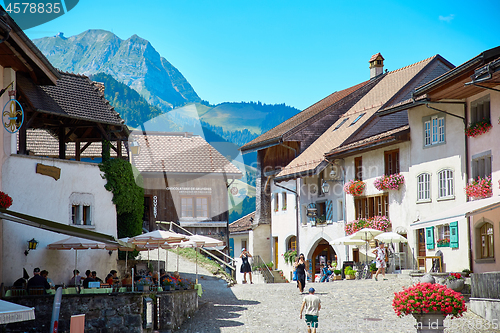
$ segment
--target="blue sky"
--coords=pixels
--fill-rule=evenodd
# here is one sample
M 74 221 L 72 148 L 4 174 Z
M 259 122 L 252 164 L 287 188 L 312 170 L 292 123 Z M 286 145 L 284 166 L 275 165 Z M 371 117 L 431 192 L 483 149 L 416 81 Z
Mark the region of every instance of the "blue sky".
M 368 61 L 371 55 L 381 52 L 385 59 L 385 68 L 391 70 L 403 67 L 439 53 L 456 66 L 487 49 L 500 45 L 500 2 L 479 0 L 472 5 L 470 1 L 374 1 L 310 0 L 306 1 L 282 0 L 174 0 L 148 1 L 80 0 L 77 6 L 66 14 L 48 23 L 26 30 L 27 35 L 32 39 L 63 33 L 68 37 L 90 29 L 103 29 L 111 31 L 124 40 L 135 34 L 150 41 L 154 48 L 184 74 L 200 97 L 213 103 L 229 101 L 260 101 L 266 103 L 282 103 L 303 109 L 332 93 L 369 79 Z

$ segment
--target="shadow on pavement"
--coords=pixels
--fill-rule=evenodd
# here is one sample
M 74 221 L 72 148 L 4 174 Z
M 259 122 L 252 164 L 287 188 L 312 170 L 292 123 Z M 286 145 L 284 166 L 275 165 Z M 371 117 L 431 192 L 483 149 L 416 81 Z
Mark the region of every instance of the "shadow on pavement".
M 204 275 L 199 275 L 199 281 L 202 285 L 203 291 L 203 295 L 199 300 L 199 310 L 179 328 L 176 332 L 191 333 L 216 333 L 221 332 L 220 328 L 225 327 L 235 327 L 235 333 L 239 331 L 244 324 L 242 316 L 242 312 L 247 310 L 247 306 L 252 305 L 261 304 L 257 301 L 243 300 L 237 299 L 230 288 L 228 288 L 226 282 L 217 278 Z M 181 275 L 194 281 L 194 274 L 186 274 Z

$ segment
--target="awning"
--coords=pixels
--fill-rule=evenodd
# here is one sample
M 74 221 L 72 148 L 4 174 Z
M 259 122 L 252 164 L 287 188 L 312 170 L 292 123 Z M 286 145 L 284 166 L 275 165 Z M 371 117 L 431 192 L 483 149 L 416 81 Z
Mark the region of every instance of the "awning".
M 454 222 L 467 217 L 483 213 L 500 207 L 500 197 L 498 196 L 467 202 L 459 206 L 439 213 L 424 220 L 415 222 L 410 225 L 410 229 L 417 229 Z
M 15 322 L 26 321 L 35 319 L 35 315 L 34 308 L 27 307 L 6 301 L 0 300 L 0 324 L 6 324 Z
M 35 227 L 54 232 L 101 242 L 109 244 L 122 245 L 124 243 L 119 241 L 113 236 L 81 228 L 36 217 L 0 208 L 0 219 L 3 219 Z

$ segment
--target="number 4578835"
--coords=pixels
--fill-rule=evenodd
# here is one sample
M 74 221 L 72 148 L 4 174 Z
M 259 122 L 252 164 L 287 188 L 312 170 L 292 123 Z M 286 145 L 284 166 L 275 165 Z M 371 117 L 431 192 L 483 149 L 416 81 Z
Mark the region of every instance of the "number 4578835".
M 37 14 L 35 13 L 43 14 L 43 13 L 47 14 L 56 13 L 54 14 L 60 13 L 61 10 L 60 3 L 36 3 L 9 3 L 5 9 L 9 14 L 13 13 L 17 14 L 21 13 L 26 14 L 24 13 Z

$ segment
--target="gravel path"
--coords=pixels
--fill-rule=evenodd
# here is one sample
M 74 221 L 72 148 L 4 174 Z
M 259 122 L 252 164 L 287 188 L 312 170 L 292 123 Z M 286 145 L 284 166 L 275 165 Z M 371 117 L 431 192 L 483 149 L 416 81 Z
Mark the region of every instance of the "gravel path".
M 190 333 L 235 332 L 261 333 L 272 332 L 306 332 L 305 322 L 299 319 L 299 312 L 303 297 L 294 284 L 268 284 L 238 285 L 228 288 L 225 282 L 204 274 L 200 282 L 205 290 L 200 302 L 199 311 L 180 328 L 178 332 Z M 412 284 L 411 279 L 391 278 L 386 281 L 363 280 L 355 281 L 337 281 L 329 283 L 320 283 L 308 284 L 306 289 L 313 286 L 322 303 L 318 332 L 415 332 L 415 320 L 411 315 L 398 319 L 391 306 L 394 292 Z M 486 321 L 469 311 L 461 319 L 445 319 L 446 333 L 493 332 L 500 332 L 490 329 Z

